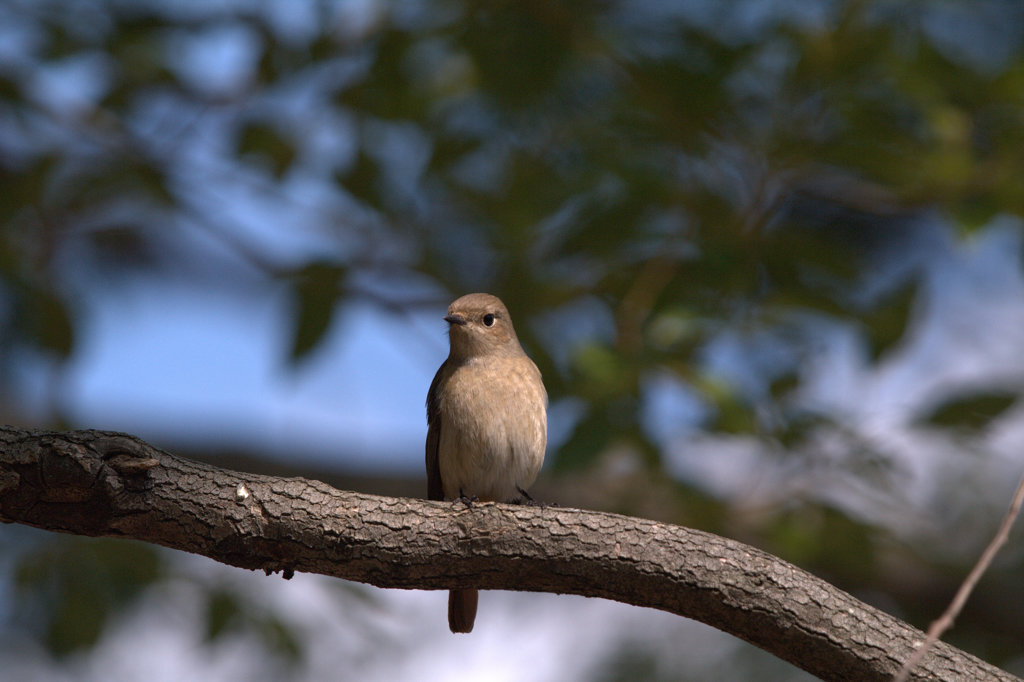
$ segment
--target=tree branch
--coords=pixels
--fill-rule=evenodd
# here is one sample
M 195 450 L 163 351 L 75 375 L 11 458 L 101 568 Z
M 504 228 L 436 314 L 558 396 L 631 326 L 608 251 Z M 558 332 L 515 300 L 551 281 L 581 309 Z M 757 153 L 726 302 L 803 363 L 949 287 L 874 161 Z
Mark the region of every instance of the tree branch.
M 887 680 L 926 638 L 921 632 L 793 566 L 760 550 L 708 533 L 637 518 L 583 510 L 479 504 L 469 509 L 449 503 L 342 492 L 316 481 L 239 473 L 179 458 L 127 435 L 97 431 L 32 431 L 0 426 L 0 520 L 82 535 L 132 538 L 198 554 L 241 568 L 318 573 L 389 588 L 442 589 L 467 587 L 571 593 L 660 609 L 700 621 L 735 635 L 826 680 Z M 1018 679 L 940 641 L 913 671 L 914 680 Z
M 929 626 L 926 640 L 910 659 L 904 663 L 892 682 L 903 682 L 908 679 L 910 672 L 926 654 L 929 648 L 952 626 L 977 583 L 988 569 L 997 553 L 1007 540 L 1014 522 L 1024 502 L 1024 478 L 1022 478 L 1017 487 L 1008 509 L 995 535 L 985 549 L 975 565 L 961 585 L 950 604 L 940 617 Z

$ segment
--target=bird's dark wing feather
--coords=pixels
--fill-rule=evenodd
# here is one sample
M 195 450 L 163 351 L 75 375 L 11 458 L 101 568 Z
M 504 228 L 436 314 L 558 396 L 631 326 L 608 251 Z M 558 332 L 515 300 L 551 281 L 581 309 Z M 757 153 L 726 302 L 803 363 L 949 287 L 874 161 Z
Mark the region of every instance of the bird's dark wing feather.
M 440 379 L 446 367 L 447 361 L 441 365 L 429 388 L 426 405 L 428 428 L 425 453 L 427 480 L 427 497 L 431 500 L 444 500 L 444 493 L 440 472 L 439 457 L 439 450 L 441 423 L 439 399 L 438 395 Z

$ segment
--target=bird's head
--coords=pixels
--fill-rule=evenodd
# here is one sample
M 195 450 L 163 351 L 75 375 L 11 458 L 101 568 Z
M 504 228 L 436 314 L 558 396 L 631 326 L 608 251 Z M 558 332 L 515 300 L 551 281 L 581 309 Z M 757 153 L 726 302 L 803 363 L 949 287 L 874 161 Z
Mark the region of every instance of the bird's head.
M 458 359 L 465 359 L 487 355 L 509 356 L 523 353 L 507 309 L 500 299 L 492 295 L 483 293 L 475 293 L 463 296 L 452 303 L 448 309 L 448 313 L 444 318 L 449 324 L 449 332 L 451 356 Z

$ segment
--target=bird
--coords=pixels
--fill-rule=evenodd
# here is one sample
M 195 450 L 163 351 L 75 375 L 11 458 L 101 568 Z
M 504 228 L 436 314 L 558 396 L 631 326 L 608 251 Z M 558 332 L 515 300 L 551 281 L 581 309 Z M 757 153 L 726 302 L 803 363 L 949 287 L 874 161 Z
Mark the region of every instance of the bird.
M 426 403 L 427 420 L 426 457 L 428 500 L 463 500 L 469 507 L 475 500 L 505 502 L 532 500 L 526 490 L 534 481 L 543 463 L 547 439 L 547 395 L 539 369 L 521 347 L 506 306 L 495 295 L 475 293 L 460 297 L 450 305 L 444 318 L 449 328 L 449 354 L 436 373 L 429 388 Z M 470 588 L 449 591 L 448 624 L 453 633 L 471 633 L 477 612 L 478 590 Z

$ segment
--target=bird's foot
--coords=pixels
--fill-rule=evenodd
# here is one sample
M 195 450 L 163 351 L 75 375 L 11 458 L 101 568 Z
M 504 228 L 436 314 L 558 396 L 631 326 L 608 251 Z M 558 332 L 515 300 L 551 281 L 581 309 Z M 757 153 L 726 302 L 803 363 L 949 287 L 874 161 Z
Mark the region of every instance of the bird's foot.
M 479 502 L 479 497 L 474 495 L 475 496 L 467 496 L 460 490 L 459 497 L 454 500 L 455 503 L 461 502 L 468 508 L 472 508 L 475 502 Z

